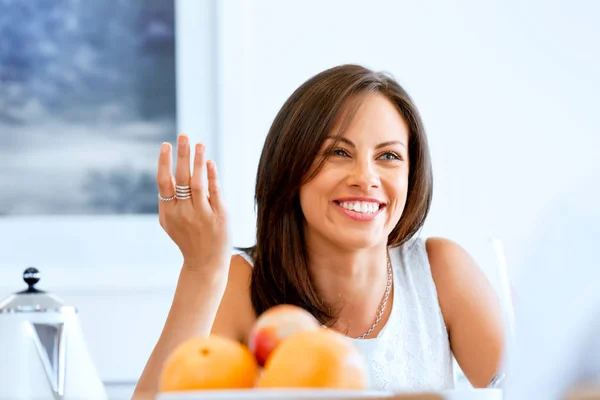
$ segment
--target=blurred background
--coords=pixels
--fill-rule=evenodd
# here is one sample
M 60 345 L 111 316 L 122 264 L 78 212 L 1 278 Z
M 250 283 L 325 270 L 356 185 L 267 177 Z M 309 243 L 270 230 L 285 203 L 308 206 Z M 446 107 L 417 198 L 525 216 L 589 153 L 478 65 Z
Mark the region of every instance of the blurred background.
M 130 391 L 158 337 L 171 300 L 182 258 L 158 224 L 154 178 L 160 142 L 174 142 L 179 132 L 207 145 L 209 158 L 216 159 L 230 216 L 233 246 L 253 244 L 255 224 L 253 196 L 256 169 L 264 138 L 277 111 L 296 87 L 321 70 L 346 62 L 390 72 L 411 95 L 422 113 L 431 146 L 434 174 L 434 199 L 430 216 L 420 236 L 448 236 L 465 247 L 476 259 L 499 293 L 506 310 L 513 307 L 506 288 L 528 268 L 544 276 L 544 266 L 526 262 L 533 248 L 543 247 L 548 224 L 571 215 L 598 217 L 598 185 L 600 130 L 597 108 L 600 103 L 600 3 L 593 1 L 526 1 L 484 2 L 463 0 L 440 2 L 318 0 L 155 0 L 32 1 L 0 0 L 0 169 L 0 296 L 22 289 L 21 273 L 28 266 L 35 266 L 44 274 L 40 285 L 79 306 L 86 337 L 103 379 L 112 387 Z M 574 240 L 590 238 L 585 224 L 561 233 Z M 574 264 L 586 264 L 585 254 L 575 252 L 567 259 Z M 456 381 L 466 384 L 458 372 Z

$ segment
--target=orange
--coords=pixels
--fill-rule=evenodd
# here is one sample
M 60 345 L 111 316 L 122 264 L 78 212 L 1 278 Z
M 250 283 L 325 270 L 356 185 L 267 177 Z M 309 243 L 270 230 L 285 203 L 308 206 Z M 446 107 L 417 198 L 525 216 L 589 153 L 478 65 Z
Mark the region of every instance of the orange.
M 326 328 L 322 328 L 315 331 L 304 331 L 295 334 L 282 341 L 269 357 L 257 385 L 261 388 L 321 388 L 357 390 L 366 389 L 368 381 L 366 363 L 360 352 L 348 338 Z
M 211 389 L 226 389 L 249 388 L 254 386 L 258 373 L 258 368 L 255 358 L 248 348 L 236 341 L 214 335 L 207 337 L 198 337 L 187 340 L 178 346 L 170 355 L 166 361 L 160 379 L 160 388 L 161 392 Z

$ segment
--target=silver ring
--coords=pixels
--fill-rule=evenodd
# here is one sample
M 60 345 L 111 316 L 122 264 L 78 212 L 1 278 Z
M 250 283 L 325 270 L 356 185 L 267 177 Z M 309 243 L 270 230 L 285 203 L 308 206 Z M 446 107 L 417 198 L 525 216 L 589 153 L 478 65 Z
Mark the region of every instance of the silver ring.
M 191 198 L 191 188 L 190 186 L 186 186 L 176 185 L 176 193 L 175 197 L 179 200 L 185 200 Z
M 169 197 L 165 198 L 160 195 L 160 192 L 158 195 L 158 199 L 161 201 L 170 201 L 176 198 L 176 196 Z

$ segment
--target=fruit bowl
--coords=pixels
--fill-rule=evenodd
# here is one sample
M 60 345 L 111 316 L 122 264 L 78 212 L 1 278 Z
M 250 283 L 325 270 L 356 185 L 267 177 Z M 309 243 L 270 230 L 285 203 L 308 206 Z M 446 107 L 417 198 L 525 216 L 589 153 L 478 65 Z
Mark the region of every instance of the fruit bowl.
M 408 399 L 420 393 L 396 393 L 368 390 L 306 389 L 243 389 L 238 390 L 215 390 L 180 392 L 160 393 L 155 400 L 204 400 L 213 399 L 222 400 L 226 399 L 233 400 L 283 399 L 290 400 L 322 400 L 371 399 L 381 399 L 385 398 L 396 399 Z M 455 389 L 430 392 L 428 394 L 444 400 L 503 400 L 503 394 L 501 389 Z
M 375 391 L 353 390 L 323 389 L 240 389 L 236 390 L 212 390 L 181 392 L 165 392 L 157 395 L 156 400 L 197 400 L 220 399 L 240 400 L 253 399 L 276 399 L 297 400 L 344 399 L 363 399 L 387 397 L 391 395 L 387 392 Z

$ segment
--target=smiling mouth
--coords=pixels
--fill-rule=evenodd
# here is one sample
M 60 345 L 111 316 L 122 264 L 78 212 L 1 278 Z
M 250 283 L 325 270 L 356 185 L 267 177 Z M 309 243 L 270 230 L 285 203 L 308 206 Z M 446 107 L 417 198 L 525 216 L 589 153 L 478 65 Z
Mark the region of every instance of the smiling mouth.
M 364 201 L 342 201 L 344 202 L 337 201 L 333 201 L 338 205 L 347 210 L 363 214 L 376 214 L 381 209 L 385 207 L 385 204 L 381 203 Z

